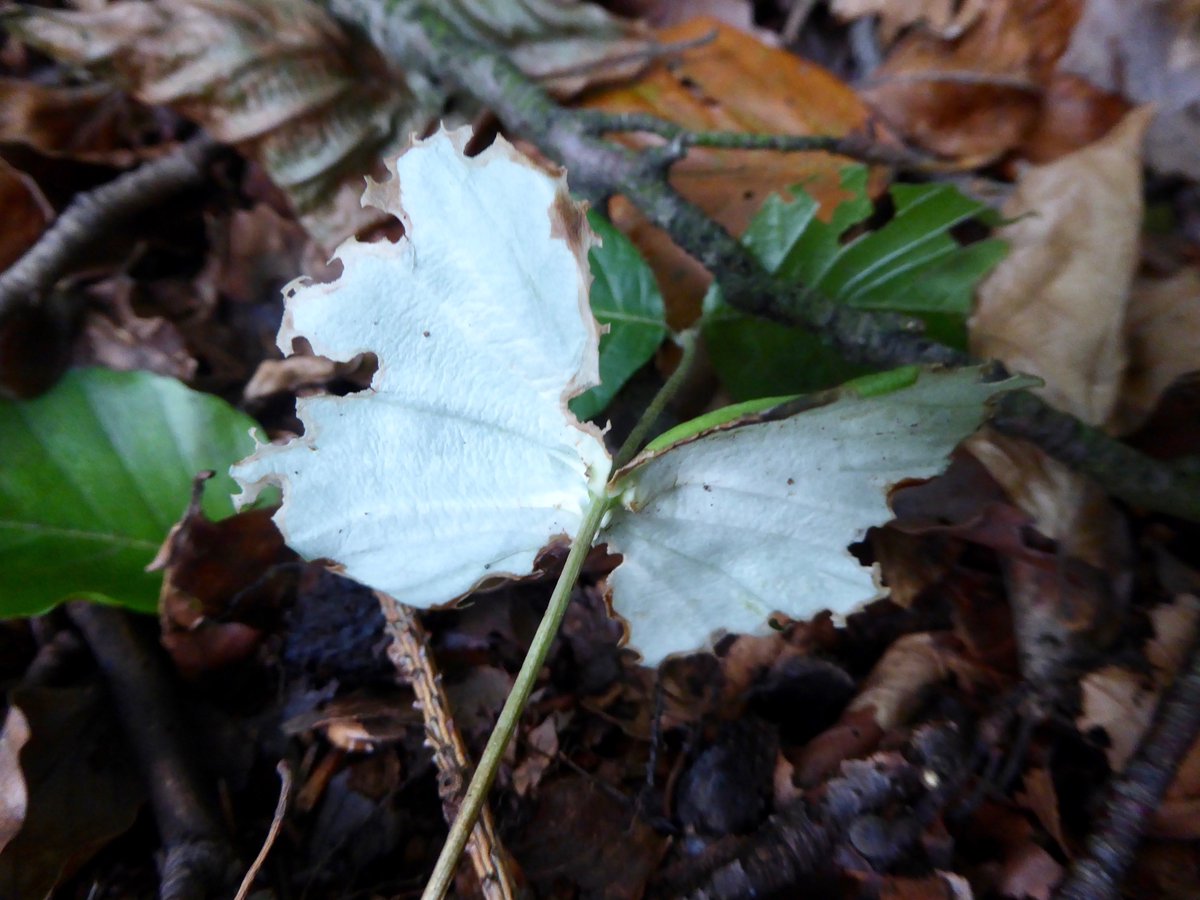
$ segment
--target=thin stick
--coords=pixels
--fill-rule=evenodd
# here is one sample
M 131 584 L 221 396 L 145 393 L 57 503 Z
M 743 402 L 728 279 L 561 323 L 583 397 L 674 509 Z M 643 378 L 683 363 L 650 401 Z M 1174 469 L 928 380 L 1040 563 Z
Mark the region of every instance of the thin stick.
M 1088 838 L 1085 854 L 1077 859 L 1054 895 L 1057 900 L 1115 900 L 1122 895 L 1121 884 L 1132 863 L 1146 828 L 1172 782 L 1179 766 L 1200 733 L 1200 634 L 1193 635 L 1189 661 L 1160 701 L 1152 723 L 1132 760 L 1112 785 L 1102 821 Z
M 946 167 L 932 158 L 901 148 L 890 148 L 879 144 L 862 135 L 845 136 L 777 134 L 711 130 L 707 131 L 693 131 L 668 120 L 644 113 L 611 113 L 580 109 L 577 113 L 584 128 L 591 134 L 638 132 L 657 135 L 667 139 L 679 148 L 697 147 L 719 149 L 772 151 L 789 153 L 826 152 L 880 165 L 893 166 L 919 171 L 938 171 Z
M 460 857 L 494 780 L 504 751 L 511 738 L 567 608 L 572 590 L 609 504 L 608 498 L 593 496 L 573 543 L 545 612 L 510 693 L 487 743 L 431 877 L 422 896 L 423 900 L 440 900 L 448 893 Z
M 447 823 L 452 825 L 461 814 L 459 799 L 470 768 L 470 760 L 463 740 L 454 720 L 450 704 L 428 647 L 428 637 L 414 610 L 384 592 L 375 592 L 386 620 L 386 628 L 390 638 L 389 658 L 412 687 L 425 724 L 427 746 L 431 748 L 438 775 L 438 789 Z M 515 900 L 516 890 L 505 850 L 497 835 L 490 808 L 483 805 L 466 847 L 485 900 Z
M 293 781 L 291 769 L 286 760 L 282 760 L 277 765 L 276 770 L 281 780 L 280 794 L 270 827 L 262 847 L 245 876 L 234 899 L 245 900 L 253 885 L 254 881 L 278 835 L 287 810 Z
M 73 267 L 91 244 L 102 239 L 117 225 L 171 195 L 204 182 L 206 163 L 220 146 L 202 133 L 182 144 L 170 153 L 130 171 L 91 191 L 79 194 L 53 224 L 25 254 L 0 275 L 0 316 L 21 304 L 39 302 L 41 295 Z
M 656 394 L 620 448 L 614 460 L 614 470 L 622 467 L 635 456 L 668 403 L 672 400 L 688 376 L 695 358 L 697 341 L 695 330 L 690 329 L 681 334 L 679 340 L 682 351 L 682 356 L 674 371 Z
M 147 625 L 119 608 L 79 600 L 66 606 L 69 617 L 83 635 L 111 691 L 122 724 L 149 790 L 152 808 L 164 848 L 159 895 L 164 900 L 184 900 L 221 893 L 232 885 L 234 854 L 226 836 L 215 803 L 215 793 L 197 765 L 175 688 L 175 674 L 156 640 L 140 626 Z

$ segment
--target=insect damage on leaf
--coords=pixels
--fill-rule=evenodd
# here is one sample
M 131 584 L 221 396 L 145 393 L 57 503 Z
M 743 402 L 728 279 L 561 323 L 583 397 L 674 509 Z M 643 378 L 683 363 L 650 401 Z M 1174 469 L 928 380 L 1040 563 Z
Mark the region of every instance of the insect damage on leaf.
M 530 574 L 538 552 L 557 536 L 574 534 L 591 496 L 606 480 L 611 465 L 598 431 L 570 416 L 566 402 L 598 382 L 598 329 L 588 307 L 588 249 L 594 240 L 580 208 L 569 199 L 564 177 L 540 169 L 501 139 L 475 158 L 463 155 L 470 133 L 465 128 L 419 141 L 390 165 L 394 178 L 368 187 L 363 200 L 397 216 L 407 232 L 398 243 L 345 241 L 336 253 L 345 270 L 334 284 L 293 283 L 288 290 L 279 348 L 289 354 L 294 337 L 305 337 L 316 353 L 338 361 L 373 352 L 380 364 L 369 390 L 345 397 L 317 396 L 297 402 L 305 434 L 285 445 L 267 445 L 231 470 L 249 501 L 267 482 L 281 485 L 284 499 L 276 520 L 289 545 L 308 558 L 332 558 L 354 579 L 423 607 L 450 602 L 487 578 Z

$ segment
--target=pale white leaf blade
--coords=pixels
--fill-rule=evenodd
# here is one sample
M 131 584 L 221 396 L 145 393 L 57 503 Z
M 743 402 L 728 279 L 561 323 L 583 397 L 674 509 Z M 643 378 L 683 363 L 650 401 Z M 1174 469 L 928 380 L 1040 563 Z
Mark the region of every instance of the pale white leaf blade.
M 539 551 L 559 535 L 572 536 L 580 522 L 592 488 L 603 485 L 611 465 L 597 429 L 577 423 L 565 402 L 597 382 L 598 329 L 587 306 L 589 230 L 562 177 L 544 172 L 502 140 L 475 158 L 462 155 L 469 133 L 461 129 L 420 141 L 390 165 L 394 178 L 369 187 L 363 199 L 401 218 L 407 237 L 396 243 L 346 241 L 337 252 L 344 274 L 333 284 L 295 283 L 289 287 L 279 346 L 290 353 L 293 338 L 306 337 L 315 353 L 341 362 L 370 351 L 380 363 L 370 390 L 345 397 L 320 396 L 297 402 L 306 433 L 286 445 L 265 446 L 232 470 L 249 499 L 268 482 L 281 485 L 285 502 L 275 518 L 289 545 L 306 557 L 334 559 L 351 577 L 419 608 L 447 603 L 491 577 L 528 575 Z
M 946 373 L 924 372 L 915 384 L 897 392 L 865 398 L 851 393 L 832 403 L 787 418 L 726 427 L 651 455 L 616 481 L 621 499 L 600 538 L 625 559 L 609 578 L 614 611 L 628 624 L 631 644 L 651 666 L 673 653 L 699 650 L 723 633 L 764 633 L 773 612 L 804 620 L 827 608 L 842 616 L 880 595 L 871 572 L 849 552 L 848 546 L 891 517 L 886 498 L 888 487 L 906 477 L 929 477 L 943 470 L 950 450 L 982 422 L 990 395 L 1033 383 L 1025 378 L 984 384 L 979 368 Z

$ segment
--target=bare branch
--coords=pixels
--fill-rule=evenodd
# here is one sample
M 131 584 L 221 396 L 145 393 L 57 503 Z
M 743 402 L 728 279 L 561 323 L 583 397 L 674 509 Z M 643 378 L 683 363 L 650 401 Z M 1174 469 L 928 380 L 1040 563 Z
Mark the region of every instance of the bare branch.
M 203 183 L 206 163 L 220 146 L 201 133 L 164 156 L 130 171 L 91 191 L 78 195 L 34 246 L 0 275 L 0 318 L 22 304 L 37 304 L 48 290 L 76 265 L 87 249 L 133 215 L 183 190 Z

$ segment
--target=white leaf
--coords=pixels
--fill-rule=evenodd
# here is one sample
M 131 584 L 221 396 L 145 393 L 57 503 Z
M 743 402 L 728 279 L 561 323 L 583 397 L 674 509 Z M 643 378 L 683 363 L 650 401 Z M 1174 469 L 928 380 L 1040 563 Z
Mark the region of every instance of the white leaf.
M 470 160 L 461 152 L 470 136 L 466 129 L 421 140 L 390 165 L 394 178 L 368 187 L 363 200 L 400 217 L 407 234 L 399 243 L 346 241 L 337 252 L 345 273 L 333 284 L 294 283 L 289 288 L 279 346 L 288 354 L 294 337 L 306 337 L 316 354 L 344 362 L 363 352 L 375 353 L 380 364 L 370 390 L 345 397 L 319 396 L 298 401 L 305 434 L 284 446 L 268 445 L 232 469 L 247 502 L 268 482 L 281 485 L 285 500 L 275 519 L 290 546 L 306 557 L 335 559 L 349 576 L 418 607 L 447 603 L 492 576 L 529 574 L 538 552 L 557 536 L 574 534 L 589 500 L 589 489 L 601 489 L 611 464 L 596 429 L 576 423 L 565 402 L 597 383 L 597 327 L 588 307 L 588 251 L 592 238 L 581 208 L 570 200 L 563 177 L 546 173 L 501 140 Z
M 1031 384 L 1030 378 L 983 384 L 978 368 L 922 375 L 914 385 L 898 392 L 864 398 L 851 393 L 833 403 L 787 418 L 722 429 L 654 454 L 617 479 L 622 499 L 602 537 L 625 560 L 609 578 L 615 611 L 628 623 L 632 643 L 652 666 L 669 654 L 699 649 L 720 632 L 763 633 L 773 611 L 804 620 L 825 608 L 844 615 L 879 595 L 871 573 L 849 553 L 847 546 L 891 517 L 885 495 L 890 485 L 904 477 L 929 477 L 941 471 L 952 448 L 981 423 L 989 395 Z

